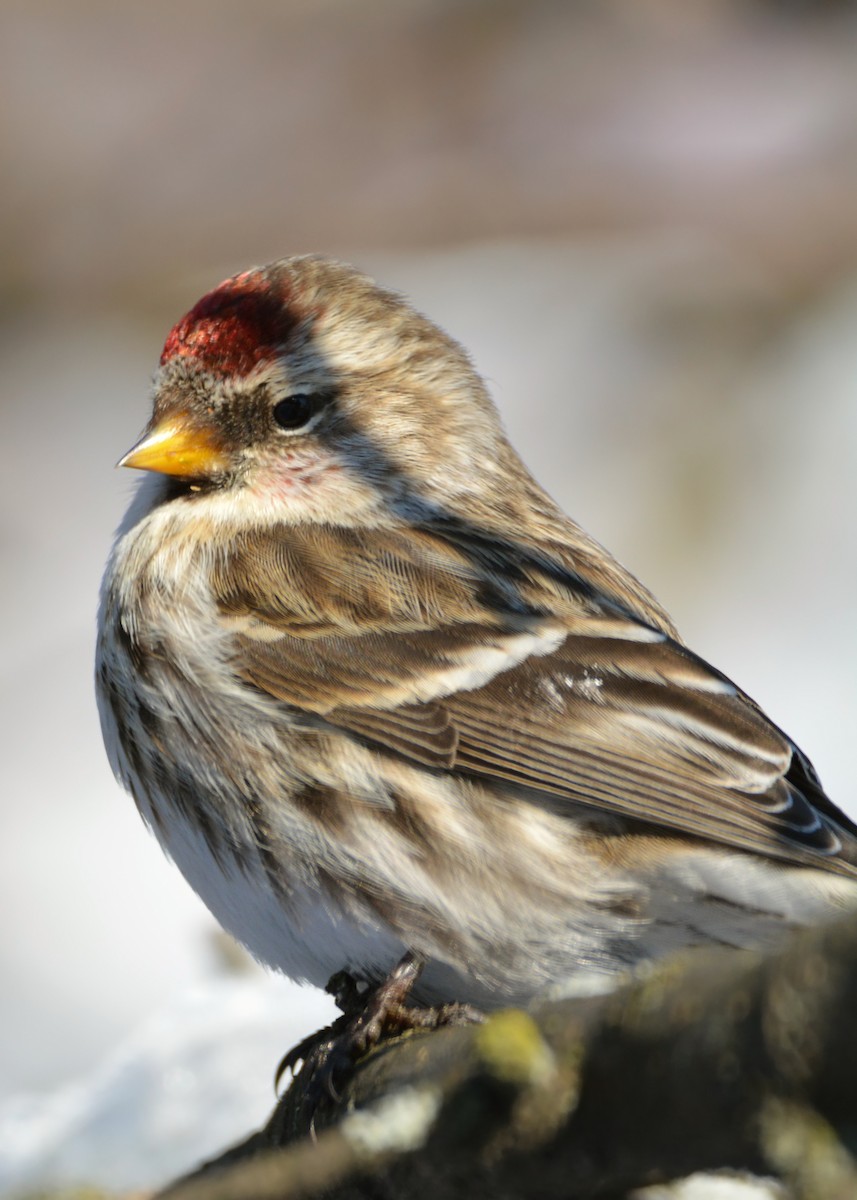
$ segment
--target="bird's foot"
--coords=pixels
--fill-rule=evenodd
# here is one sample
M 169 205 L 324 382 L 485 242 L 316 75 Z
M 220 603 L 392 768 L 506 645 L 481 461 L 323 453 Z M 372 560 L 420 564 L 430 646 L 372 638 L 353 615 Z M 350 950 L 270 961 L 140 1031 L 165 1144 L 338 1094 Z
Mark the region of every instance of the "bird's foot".
M 339 1100 L 336 1081 L 348 1072 L 357 1061 L 387 1038 L 417 1029 L 430 1030 L 441 1026 L 477 1023 L 484 1020 L 483 1014 L 472 1005 L 451 1003 L 429 1008 L 410 1007 L 406 1002 L 427 963 L 424 957 L 409 950 L 386 979 L 374 989 L 363 988 L 351 975 L 343 971 L 332 976 L 326 988 L 343 1011 L 341 1016 L 329 1026 L 306 1038 L 291 1049 L 280 1062 L 275 1078 L 276 1087 L 287 1070 L 295 1076 L 297 1064 L 302 1063 L 301 1072 L 307 1071 L 310 1079 L 309 1087 L 317 1100 L 325 1093 L 334 1100 Z

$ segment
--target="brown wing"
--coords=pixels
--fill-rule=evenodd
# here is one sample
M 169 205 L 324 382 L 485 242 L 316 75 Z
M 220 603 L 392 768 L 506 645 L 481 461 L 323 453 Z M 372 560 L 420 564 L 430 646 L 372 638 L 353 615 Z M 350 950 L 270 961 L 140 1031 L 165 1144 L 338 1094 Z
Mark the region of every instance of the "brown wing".
M 855 874 L 853 827 L 823 794 L 786 737 L 733 687 L 672 643 L 629 645 L 618 641 L 569 637 L 555 653 L 510 668 L 479 688 L 461 692 L 430 705 L 409 705 L 391 712 L 345 709 L 331 712 L 329 720 L 421 762 L 516 783 L 606 811 L 744 849 L 801 863 L 823 860 L 833 869 Z
M 257 539 L 223 566 L 218 587 L 223 614 L 235 629 L 239 669 L 246 679 L 292 706 L 321 715 L 327 722 L 434 770 L 453 770 L 509 782 L 625 817 L 789 861 L 857 874 L 857 830 L 825 796 L 811 767 L 794 746 L 737 687 L 668 635 L 609 597 L 597 597 L 556 564 L 550 576 L 535 559 L 491 576 L 458 545 L 390 533 L 369 539 L 352 532 L 327 530 L 288 536 L 288 564 L 278 538 Z

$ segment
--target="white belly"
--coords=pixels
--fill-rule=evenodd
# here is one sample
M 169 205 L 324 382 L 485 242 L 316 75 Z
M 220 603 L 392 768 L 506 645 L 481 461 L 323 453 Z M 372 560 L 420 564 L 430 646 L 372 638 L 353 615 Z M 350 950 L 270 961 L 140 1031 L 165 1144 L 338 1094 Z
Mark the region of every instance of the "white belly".
M 256 959 L 298 981 L 324 987 L 332 974 L 343 969 L 378 978 L 384 977 L 404 953 L 405 945 L 379 923 L 355 919 L 336 907 L 320 889 L 299 885 L 290 891 L 287 907 L 273 889 L 256 859 L 251 869 L 240 870 L 237 858 L 221 865 L 212 853 L 200 831 L 176 814 L 170 819 L 166 836 L 159 836 L 164 849 L 221 925 L 248 949 Z

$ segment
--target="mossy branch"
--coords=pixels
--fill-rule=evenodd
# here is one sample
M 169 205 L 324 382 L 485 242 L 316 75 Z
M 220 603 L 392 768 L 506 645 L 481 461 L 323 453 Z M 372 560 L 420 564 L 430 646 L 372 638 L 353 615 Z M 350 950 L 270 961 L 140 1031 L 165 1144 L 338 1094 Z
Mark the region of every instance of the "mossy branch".
M 494 1014 L 486 1024 L 411 1035 L 385 1044 L 357 1065 L 338 1099 L 311 1113 L 302 1071 L 278 1105 L 268 1125 L 243 1144 L 164 1193 L 171 1200 L 237 1200 L 324 1195 L 332 1200 L 378 1200 L 382 1197 L 484 1198 L 615 1198 L 632 1189 L 701 1171 L 728 1168 L 777 1176 L 787 1181 L 799 1200 L 852 1200 L 857 1194 L 857 1168 L 852 1157 L 857 1141 L 857 919 L 796 934 L 780 953 L 769 957 L 737 951 L 695 951 L 670 960 L 610 996 L 546 1002 L 527 1013 L 511 1010 Z

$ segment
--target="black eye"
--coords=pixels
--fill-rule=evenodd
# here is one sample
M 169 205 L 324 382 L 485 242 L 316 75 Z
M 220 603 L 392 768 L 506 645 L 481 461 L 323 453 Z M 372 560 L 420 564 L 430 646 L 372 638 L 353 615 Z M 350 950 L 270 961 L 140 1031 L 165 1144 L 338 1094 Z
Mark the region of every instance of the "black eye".
M 282 429 L 291 431 L 299 429 L 306 425 L 322 406 L 327 397 L 314 393 L 296 393 L 278 402 L 273 409 L 273 418 Z

